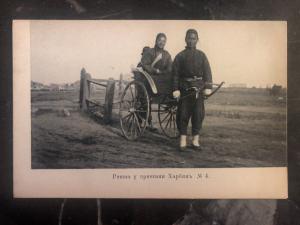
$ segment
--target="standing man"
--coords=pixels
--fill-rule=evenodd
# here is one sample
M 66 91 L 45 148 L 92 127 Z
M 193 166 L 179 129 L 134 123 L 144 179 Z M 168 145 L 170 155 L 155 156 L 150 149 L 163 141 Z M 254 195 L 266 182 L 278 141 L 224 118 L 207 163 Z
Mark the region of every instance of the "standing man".
M 187 146 L 187 129 L 190 118 L 192 123 L 192 147 L 197 150 L 201 150 L 199 140 L 199 132 L 201 128 L 205 113 L 204 108 L 204 100 L 203 96 L 211 94 L 212 82 L 212 78 L 210 66 L 206 55 L 201 51 L 196 48 L 198 40 L 198 35 L 197 31 L 193 29 L 189 29 L 186 33 L 185 41 L 187 47 L 176 56 L 173 65 L 173 98 L 180 98 L 178 106 L 177 117 L 177 124 L 180 135 L 180 142 L 179 146 L 180 150 L 185 150 Z M 198 94 L 196 93 L 194 87 L 204 89 Z

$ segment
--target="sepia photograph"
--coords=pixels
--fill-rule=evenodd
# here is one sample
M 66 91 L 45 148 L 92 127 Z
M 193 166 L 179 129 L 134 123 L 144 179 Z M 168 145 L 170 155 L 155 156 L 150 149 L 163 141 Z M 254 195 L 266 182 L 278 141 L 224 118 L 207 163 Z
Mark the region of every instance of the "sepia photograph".
M 279 167 L 286 166 L 286 110 L 287 65 L 286 22 L 255 21 L 85 21 L 30 21 L 31 128 L 31 169 L 125 168 L 212 168 L 235 167 Z
M 14 117 L 14 149 L 13 153 L 14 181 L 14 197 L 73 197 L 88 198 L 93 197 L 118 198 L 287 198 L 287 149 L 286 137 L 287 60 L 286 21 L 204 21 L 172 20 L 105 20 L 99 21 L 33 20 L 16 20 L 13 25 Z M 246 176 L 252 183 L 243 182 Z M 220 184 L 226 189 L 219 189 Z

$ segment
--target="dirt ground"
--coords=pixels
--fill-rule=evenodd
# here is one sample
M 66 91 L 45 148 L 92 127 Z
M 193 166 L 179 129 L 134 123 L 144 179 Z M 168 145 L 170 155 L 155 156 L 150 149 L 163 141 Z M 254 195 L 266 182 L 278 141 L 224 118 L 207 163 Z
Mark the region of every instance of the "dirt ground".
M 142 137 L 135 141 L 127 141 L 122 135 L 119 124 L 117 114 L 115 114 L 112 124 L 106 125 L 101 121 L 89 115 L 81 113 L 78 109 L 78 92 L 40 92 L 36 91 L 32 92 L 32 168 L 150 168 L 154 168 L 225 167 L 286 166 L 286 105 L 285 98 L 271 97 L 265 89 L 240 89 L 224 88 L 206 101 L 206 116 L 200 136 L 201 136 L 202 151 L 189 150 L 182 152 L 177 150 L 178 140 L 169 139 L 162 134 L 156 117 L 154 115 L 154 125 L 159 129 L 154 132 L 146 131 Z M 66 116 L 62 113 L 62 109 L 70 110 L 70 116 Z

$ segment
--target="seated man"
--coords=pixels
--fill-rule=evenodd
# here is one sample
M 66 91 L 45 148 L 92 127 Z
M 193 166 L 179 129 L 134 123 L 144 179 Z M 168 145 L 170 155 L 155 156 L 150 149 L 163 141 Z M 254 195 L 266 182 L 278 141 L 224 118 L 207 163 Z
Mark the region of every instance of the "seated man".
M 150 75 L 152 79 L 148 80 L 142 75 L 138 73 L 138 69 L 135 74 L 135 79 L 142 82 L 145 86 L 150 97 L 150 113 L 148 123 L 152 128 L 151 105 L 151 98 L 152 96 L 162 92 L 166 92 L 167 87 L 171 88 L 172 81 L 171 78 L 172 64 L 172 60 L 170 55 L 164 48 L 166 41 L 166 35 L 162 33 L 157 34 L 154 48 L 144 47 L 143 49 L 141 62 L 138 65 L 138 67 L 142 67 L 144 71 L 145 71 Z M 153 85 L 150 80 L 155 81 Z M 152 85 L 151 89 L 150 85 Z
M 159 93 L 161 88 L 162 89 L 165 84 L 168 83 L 167 85 L 171 85 L 171 81 L 172 61 L 171 56 L 164 48 L 166 44 L 167 39 L 165 34 L 164 33 L 161 33 L 157 34 L 154 48 L 150 48 L 145 51 L 142 55 L 141 64 L 142 68 L 148 73 L 149 73 L 157 87 L 158 87 L 158 91 Z

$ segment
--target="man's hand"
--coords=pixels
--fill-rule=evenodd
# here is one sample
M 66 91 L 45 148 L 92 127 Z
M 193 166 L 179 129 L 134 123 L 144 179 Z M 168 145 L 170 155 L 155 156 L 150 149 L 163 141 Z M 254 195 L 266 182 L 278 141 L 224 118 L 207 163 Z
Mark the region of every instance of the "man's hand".
M 173 92 L 173 97 L 175 98 L 179 98 L 180 96 L 180 91 L 178 90 L 174 91 Z
M 212 90 L 210 89 L 204 89 L 203 94 L 206 96 L 211 94 Z

